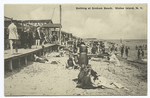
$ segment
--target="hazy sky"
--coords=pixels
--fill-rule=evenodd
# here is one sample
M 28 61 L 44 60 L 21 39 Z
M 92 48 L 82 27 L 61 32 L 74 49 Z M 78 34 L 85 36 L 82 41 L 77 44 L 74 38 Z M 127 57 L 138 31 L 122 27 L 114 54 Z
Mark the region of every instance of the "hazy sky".
M 79 37 L 93 37 L 101 39 L 121 39 L 119 38 L 128 39 L 146 39 L 147 37 L 147 5 L 145 4 L 94 4 L 90 5 L 86 4 L 87 5 L 79 4 L 72 4 L 74 5 L 68 4 L 62 4 L 62 30 L 67 32 Z M 52 18 L 53 23 L 60 23 L 60 20 L 59 5 L 43 4 L 34 4 L 29 5 L 5 5 L 4 8 L 4 15 L 8 17 L 12 17 L 15 19 L 50 19 Z M 90 10 L 78 9 L 77 11 L 76 7 L 86 7 L 84 8 L 91 7 L 111 7 L 114 9 L 110 10 L 103 10 L 105 9 L 97 10 Z M 133 9 L 135 10 L 129 9 L 131 10 L 123 9 L 118 10 L 114 8 L 117 7 L 142 7 L 142 9 Z M 51 17 L 54 9 L 54 13 L 53 18 Z

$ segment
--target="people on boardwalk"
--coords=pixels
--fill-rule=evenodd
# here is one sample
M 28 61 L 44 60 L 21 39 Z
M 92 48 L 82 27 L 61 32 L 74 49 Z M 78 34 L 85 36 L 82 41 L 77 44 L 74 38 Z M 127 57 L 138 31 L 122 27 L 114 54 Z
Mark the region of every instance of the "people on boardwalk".
M 27 28 L 27 45 L 30 50 L 32 45 L 33 34 L 29 25 L 28 23 Z
M 55 44 L 58 44 L 58 38 L 57 33 L 56 31 L 54 36 L 55 38 Z
M 57 38 L 56 32 L 53 33 L 52 42 L 53 44 L 57 44 L 58 36 Z
M 50 32 L 48 39 L 49 39 L 48 42 L 52 44 L 52 37 L 53 37 L 51 33 Z
M 40 31 L 40 27 L 38 25 L 36 32 L 35 32 L 36 44 L 36 49 L 38 45 L 39 48 L 40 44 L 41 35 Z
M 46 41 L 47 43 L 46 37 L 44 32 L 44 28 L 41 28 L 41 40 L 42 48 L 44 48 L 44 45 Z
M 67 36 L 65 35 L 64 34 L 65 40 L 65 44 L 67 47 L 67 41 L 69 40 Z
M 9 38 L 10 44 L 11 54 L 14 54 L 14 52 L 13 48 L 14 46 L 17 54 L 18 52 L 17 40 L 19 39 L 18 31 L 17 33 L 17 27 L 14 22 L 14 20 L 11 20 L 11 23 L 8 27 L 9 34 Z
M 21 33 L 21 44 L 24 49 L 28 48 L 27 47 L 27 27 L 24 27 L 22 32 Z

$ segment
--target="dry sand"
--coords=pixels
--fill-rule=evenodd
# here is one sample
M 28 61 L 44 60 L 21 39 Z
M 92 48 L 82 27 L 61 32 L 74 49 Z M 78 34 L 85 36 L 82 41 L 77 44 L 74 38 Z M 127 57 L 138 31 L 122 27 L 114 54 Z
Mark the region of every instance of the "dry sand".
M 48 64 L 43 64 L 36 62 L 30 62 L 28 66 L 22 66 L 22 68 L 19 72 L 17 68 L 14 72 L 10 73 L 7 72 L 5 75 L 4 83 L 4 95 L 7 96 L 11 96 L 15 95 L 17 96 L 22 95 L 26 96 L 33 95 L 33 96 L 38 95 L 43 95 L 41 96 L 48 95 L 101 95 L 105 95 L 109 96 L 116 95 L 116 96 L 123 95 L 129 96 L 136 95 L 147 95 L 147 64 L 141 64 L 130 62 L 124 59 L 119 59 L 122 66 L 118 67 L 111 66 L 109 70 L 108 69 L 108 63 L 101 60 L 99 61 L 91 61 L 90 59 L 89 63 L 91 64 L 93 69 L 100 75 L 115 82 L 119 83 L 128 89 L 129 90 L 115 88 L 117 89 L 111 89 L 107 88 L 103 89 L 99 88 L 95 89 L 85 89 L 77 88 L 77 83 L 72 79 L 77 79 L 78 73 L 79 75 L 79 70 L 72 70 L 74 69 L 69 70 L 65 68 L 65 62 L 68 58 L 67 56 L 63 57 L 51 57 L 53 56 L 49 57 L 50 62 L 52 61 L 56 61 L 61 62 L 57 64 L 53 64 L 47 63 Z

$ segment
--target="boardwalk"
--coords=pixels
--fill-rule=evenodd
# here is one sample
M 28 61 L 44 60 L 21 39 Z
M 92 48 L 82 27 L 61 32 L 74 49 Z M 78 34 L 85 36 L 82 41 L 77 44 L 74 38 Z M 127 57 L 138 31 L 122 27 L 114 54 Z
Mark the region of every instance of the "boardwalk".
M 34 53 L 40 56 L 45 54 L 45 52 L 51 52 L 58 46 L 54 44 L 46 44 L 44 50 L 43 50 L 41 46 L 37 48 L 36 47 L 34 44 L 32 47 L 32 49 L 22 49 L 24 48 L 18 49 L 19 53 L 20 54 L 15 54 L 11 55 L 10 52 L 10 50 L 5 50 L 4 52 L 4 56 L 5 68 L 8 64 L 8 68 L 6 68 L 12 71 L 13 70 L 13 66 L 12 62 L 14 59 L 18 59 L 17 63 L 18 61 L 18 67 L 20 67 L 21 63 L 20 65 L 21 61 L 20 63 L 20 58 L 22 57 L 26 58 L 24 59 L 25 61 L 26 66 L 28 64 L 28 60 L 32 60 L 33 59 L 33 55 Z M 10 62 L 7 64 L 5 63 Z

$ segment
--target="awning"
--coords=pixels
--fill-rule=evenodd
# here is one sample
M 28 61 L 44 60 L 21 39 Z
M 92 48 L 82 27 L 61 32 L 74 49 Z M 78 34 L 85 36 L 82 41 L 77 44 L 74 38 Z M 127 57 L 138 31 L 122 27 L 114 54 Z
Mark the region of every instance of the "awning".
M 45 24 L 41 26 L 44 28 L 62 28 L 61 24 Z

